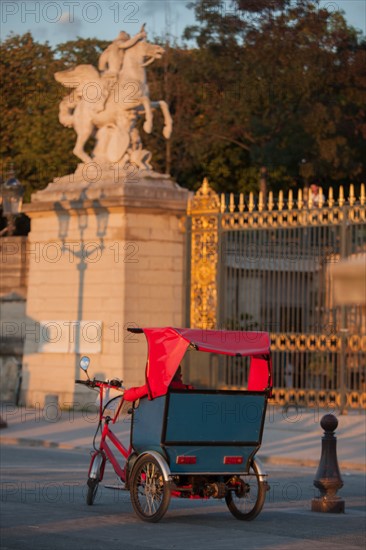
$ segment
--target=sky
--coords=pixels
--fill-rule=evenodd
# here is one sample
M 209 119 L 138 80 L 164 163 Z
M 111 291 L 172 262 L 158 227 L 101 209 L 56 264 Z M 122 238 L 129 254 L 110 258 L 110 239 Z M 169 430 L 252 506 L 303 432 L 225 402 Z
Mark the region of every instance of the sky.
M 93 38 L 113 40 L 122 29 L 132 35 L 139 31 L 142 24 L 146 22 L 146 28 L 149 37 L 171 35 L 179 40 L 185 27 L 194 23 L 194 11 L 187 8 L 188 0 L 100 0 L 96 1 L 82 0 L 40 0 L 36 1 L 26 0 L 0 0 L 1 14 L 1 40 L 5 39 L 10 33 L 23 34 L 30 31 L 38 43 L 48 41 L 52 46 L 74 39 L 78 36 L 85 38 Z M 343 10 L 348 23 L 366 34 L 366 0 L 318 0 L 319 7 L 332 11 Z M 223 3 L 223 10 L 229 13 L 231 8 L 229 0 Z

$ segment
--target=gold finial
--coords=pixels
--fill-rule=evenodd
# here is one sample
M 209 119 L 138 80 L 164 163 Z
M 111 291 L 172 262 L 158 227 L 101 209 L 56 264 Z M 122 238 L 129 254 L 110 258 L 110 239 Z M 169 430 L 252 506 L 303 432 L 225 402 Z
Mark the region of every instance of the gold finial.
M 191 202 L 190 211 L 195 213 L 200 212 L 210 212 L 208 211 L 216 212 L 220 212 L 220 200 L 219 196 L 210 186 L 207 178 L 204 178 L 201 186 L 194 195 Z
M 235 209 L 234 196 L 234 194 L 232 193 L 230 193 L 230 198 L 229 209 L 230 213 L 233 213 Z
M 209 188 L 210 190 L 208 179 L 207 177 L 204 177 L 203 182 L 201 187 L 202 193 L 203 194 L 205 195 L 209 193 Z
M 259 193 L 258 210 L 260 212 L 262 212 L 264 207 L 263 194 L 263 193 L 261 190 Z
M 239 198 L 239 212 L 241 213 L 243 212 L 245 207 L 244 198 L 244 194 L 242 193 L 240 193 Z
M 299 210 L 301 210 L 304 203 L 303 202 L 303 198 L 302 189 L 299 189 L 298 191 L 297 206 Z
M 331 209 L 332 208 L 334 204 L 333 189 L 332 187 L 329 188 L 328 197 L 328 205 Z
M 365 184 L 362 183 L 361 185 L 360 196 L 360 204 L 363 205 L 365 204 L 365 198 L 366 200 L 365 191 Z
M 352 184 L 350 184 L 349 195 L 349 203 L 352 207 L 355 202 L 356 198 L 355 200 L 354 188 L 354 185 Z
M 321 209 L 323 207 L 324 201 L 324 197 L 322 187 L 319 187 L 318 196 L 318 205 Z
M 270 191 L 268 197 L 268 210 L 271 211 L 272 211 L 274 207 L 273 193 L 274 192 Z
M 309 188 L 308 193 L 308 207 L 309 209 L 313 207 L 313 195 L 311 189 L 312 188 Z
M 288 197 L 288 210 L 292 210 L 294 204 L 293 197 L 293 191 L 291 190 L 289 190 Z
M 283 196 L 283 191 L 281 190 L 280 192 L 279 190 L 278 206 L 278 210 L 281 211 L 283 210 L 284 203 Z
M 226 204 L 225 195 L 223 192 L 221 195 L 221 200 L 220 207 L 221 213 L 224 213 L 226 209 Z
M 253 192 L 250 192 L 249 197 L 249 204 L 248 206 L 249 212 L 253 212 L 254 208 L 254 199 Z
M 339 189 L 339 194 L 338 203 L 341 208 L 343 206 L 345 202 L 344 195 L 344 190 L 342 184 Z

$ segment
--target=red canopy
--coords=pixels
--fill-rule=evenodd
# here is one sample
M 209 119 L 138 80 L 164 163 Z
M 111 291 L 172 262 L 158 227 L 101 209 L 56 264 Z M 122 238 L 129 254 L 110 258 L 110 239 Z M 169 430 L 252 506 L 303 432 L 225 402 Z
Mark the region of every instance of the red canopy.
M 190 329 L 166 327 L 160 328 L 129 329 L 133 332 L 144 332 L 148 343 L 148 357 L 146 369 L 146 380 L 149 390 L 150 399 L 167 394 L 167 389 L 187 349 L 190 345 L 199 351 L 216 353 L 237 356 L 270 356 L 270 339 L 268 333 L 260 332 L 227 331 Z

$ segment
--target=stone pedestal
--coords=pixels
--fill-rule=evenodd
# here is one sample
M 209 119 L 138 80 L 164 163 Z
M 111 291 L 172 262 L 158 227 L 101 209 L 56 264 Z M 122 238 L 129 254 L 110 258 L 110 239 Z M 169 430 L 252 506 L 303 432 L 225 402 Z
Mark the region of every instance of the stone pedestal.
M 122 177 L 107 169 L 100 173 L 91 166 L 88 171 L 83 164 L 75 175 L 63 177 L 52 183 L 43 191 L 36 193 L 26 212 L 32 219 L 29 240 L 29 283 L 26 315 L 34 321 L 33 327 L 27 327 L 24 355 L 22 399 L 29 406 L 44 406 L 50 395 L 57 395 L 60 408 L 96 401 L 95 395 L 83 387 L 74 385 L 74 379 L 84 377 L 78 366 L 81 355 L 89 355 L 91 360 L 90 375 L 99 378 L 122 378 L 126 387 L 143 383 L 147 351 L 144 336 L 129 334 L 126 328 L 130 326 L 184 326 L 184 257 L 185 237 L 182 223 L 186 210 L 188 192 L 180 187 L 168 177 L 151 172 L 139 172 L 134 178 Z

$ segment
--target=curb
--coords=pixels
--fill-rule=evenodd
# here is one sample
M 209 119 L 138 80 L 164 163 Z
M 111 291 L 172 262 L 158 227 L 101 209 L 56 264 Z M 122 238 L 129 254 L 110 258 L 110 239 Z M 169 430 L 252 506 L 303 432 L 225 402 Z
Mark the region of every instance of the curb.
M 77 446 L 65 443 L 60 443 L 44 440 L 39 440 L 27 438 L 22 438 L 0 437 L 0 443 L 4 445 L 15 446 L 15 445 L 33 447 L 52 448 L 56 448 L 68 450 L 89 450 L 85 447 Z M 307 467 L 316 469 L 319 465 L 319 460 L 290 458 L 285 457 L 267 456 L 258 455 L 258 457 L 264 464 L 273 465 L 282 465 L 303 467 Z M 347 461 L 339 461 L 340 470 L 348 470 L 366 472 L 366 465 L 361 463 L 354 463 Z
M 65 443 L 59 443 L 50 441 L 42 440 L 38 440 L 26 438 L 22 438 L 0 437 L 0 443 L 3 445 L 15 446 L 17 445 L 22 446 L 35 447 L 52 448 L 56 448 L 70 450 L 85 450 L 85 447 L 81 447 L 72 445 Z
M 281 465 L 294 466 L 307 467 L 317 469 L 319 465 L 319 460 L 308 459 L 286 458 L 288 457 L 264 456 L 258 455 L 258 457 L 263 463 L 271 465 Z M 355 471 L 366 472 L 366 465 L 362 463 L 355 463 L 347 461 L 338 461 L 339 466 L 340 470 L 351 470 Z

